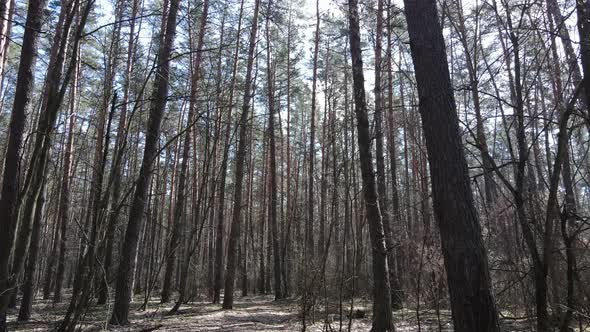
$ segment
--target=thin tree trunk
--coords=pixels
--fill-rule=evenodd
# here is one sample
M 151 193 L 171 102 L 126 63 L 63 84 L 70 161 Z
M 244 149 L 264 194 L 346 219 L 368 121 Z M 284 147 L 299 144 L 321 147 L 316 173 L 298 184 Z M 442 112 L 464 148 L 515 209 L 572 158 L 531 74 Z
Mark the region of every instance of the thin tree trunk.
M 274 64 L 272 61 L 270 27 L 270 21 L 272 1 L 268 1 L 268 7 L 266 15 L 266 41 L 267 63 L 267 79 L 269 119 L 268 131 L 269 135 L 270 181 L 269 217 L 270 233 L 272 240 L 272 246 L 274 279 L 275 301 L 283 298 L 281 278 L 281 263 L 279 247 L 277 212 L 278 189 L 277 182 L 276 144 L 275 131 L 275 122 L 274 118 L 275 108 L 274 73 Z
M 258 290 L 260 294 L 266 294 L 266 271 L 264 243 L 265 235 L 265 227 L 267 218 L 268 208 L 267 210 L 268 205 L 267 201 L 269 188 L 268 187 L 269 182 L 268 167 L 269 156 L 267 152 L 268 147 L 267 146 L 268 140 L 265 136 L 263 140 L 262 155 L 263 159 L 262 166 L 262 174 L 260 182 L 260 195 L 262 198 L 262 204 L 260 204 L 260 218 L 258 238 L 258 245 L 259 253 L 258 251 L 259 267 Z
M 387 201 L 387 195 L 384 152 L 384 137 L 382 128 L 384 121 L 383 111 L 384 107 L 381 76 L 382 68 L 382 46 L 383 24 L 383 0 L 378 0 L 377 12 L 375 46 L 375 85 L 374 89 L 375 99 L 374 126 L 376 147 L 375 151 L 376 163 L 377 189 L 379 203 L 382 219 L 387 255 L 392 306 L 399 307 L 400 303 L 397 295 L 399 290 L 396 281 L 397 279 L 394 273 L 395 269 L 395 260 L 393 248 L 393 236 L 391 224 L 391 216 Z M 394 288 L 392 283 L 397 285 Z
M 391 239 L 393 243 L 401 243 L 405 236 L 402 220 L 398 187 L 396 134 L 397 130 L 394 114 L 394 99 L 393 64 L 393 55 L 392 42 L 393 34 L 392 9 L 391 0 L 387 1 L 387 33 L 387 52 L 388 106 L 387 112 L 388 118 L 388 143 L 390 164 L 391 182 L 392 186 L 391 190 L 391 210 L 390 219 L 392 235 Z M 405 254 L 401 247 L 398 249 L 390 248 L 393 257 L 395 265 L 390 265 L 390 284 L 392 292 L 392 305 L 395 309 L 401 307 L 403 298 L 403 292 L 401 284 L 401 275 L 402 271 L 401 264 L 402 258 Z M 395 231 L 398 235 L 396 237 L 392 236 Z
M 481 154 L 484 182 L 485 200 L 488 204 L 492 204 L 496 201 L 497 191 L 496 184 L 493 177 L 493 169 L 486 137 L 485 130 L 481 108 L 479 80 L 477 70 L 478 51 L 477 44 L 472 49 L 469 44 L 470 36 L 468 36 L 462 6 L 457 6 L 455 11 L 458 16 L 457 22 L 450 20 L 458 35 L 465 54 L 466 64 L 468 74 L 470 91 L 475 112 L 476 126 L 476 131 L 475 138 Z M 480 29 L 475 29 L 473 41 L 475 44 L 479 39 L 478 33 Z M 475 20 L 479 20 L 479 12 L 476 12 Z
M 349 0 L 349 26 L 350 48 L 352 59 L 352 66 L 354 89 L 354 99 L 357 124 L 359 153 L 367 222 L 368 222 L 372 249 L 373 281 L 373 319 L 371 331 L 375 332 L 394 331 L 391 302 L 391 293 L 387 260 L 387 250 L 375 179 L 372 163 L 371 144 L 367 107 L 365 96 L 362 56 L 361 50 L 358 5 L 357 0 Z
M 5 65 L 7 61 L 8 55 L 8 51 L 10 44 L 10 38 L 12 27 L 12 20 L 14 15 L 15 9 L 15 0 L 2 0 L 0 3 L 0 89 L 3 84 L 4 80 Z
M 67 245 L 67 229 L 69 221 L 70 199 L 70 189 L 72 170 L 72 156 L 74 148 L 74 134 L 76 122 L 76 118 L 78 95 L 78 81 L 80 66 L 78 65 L 75 70 L 72 79 L 70 90 L 68 135 L 64 155 L 62 176 L 61 177 L 61 191 L 58 209 L 59 235 L 59 253 L 57 259 L 57 269 L 55 277 L 53 303 L 57 303 L 61 302 L 61 292 L 63 284 L 63 279 L 65 271 L 65 264 Z
M 222 283 L 223 263 L 223 244 L 225 209 L 225 195 L 228 161 L 229 148 L 231 144 L 231 137 L 233 102 L 238 66 L 241 30 L 242 26 L 242 20 L 244 4 L 244 0 L 242 0 L 240 6 L 238 18 L 237 34 L 232 67 L 232 77 L 231 79 L 225 130 L 225 144 L 226 148 L 224 149 L 220 171 L 220 177 L 219 210 L 217 214 L 217 223 L 215 263 L 214 282 L 214 290 L 213 303 L 219 303 Z
M 307 207 L 308 213 L 306 227 L 305 226 L 306 234 L 306 244 L 307 248 L 306 252 L 308 257 L 314 257 L 314 233 L 313 229 L 314 221 L 314 177 L 315 155 L 315 124 L 317 101 L 316 99 L 317 87 L 319 42 L 320 38 L 320 23 L 319 0 L 316 0 L 316 28 L 314 40 L 313 70 L 312 83 L 311 109 L 310 128 L 309 154 L 308 187 L 308 203 Z M 305 258 L 306 264 L 309 260 Z
M 292 207 L 296 204 L 293 204 L 292 200 L 297 198 L 291 195 L 291 170 L 292 166 L 291 145 L 291 64 L 291 52 L 292 16 L 291 7 L 289 7 L 289 14 L 287 32 L 287 46 L 286 72 L 287 79 L 286 86 L 287 111 L 286 148 L 286 162 L 287 166 L 286 173 L 286 198 L 287 202 L 286 211 L 286 225 L 284 229 L 282 246 L 281 251 L 281 262 L 282 274 L 284 285 L 284 289 L 283 287 L 285 297 L 290 297 L 290 278 L 288 266 L 289 259 L 288 254 L 292 252 L 291 241 L 291 231 L 293 220 L 293 216 Z
M 583 88 L 585 96 L 587 110 L 586 111 L 586 122 L 589 129 L 590 127 L 590 0 L 576 0 L 576 8 L 578 20 L 577 21 L 577 25 L 580 38 L 580 48 L 581 60 L 583 71 Z
M 202 52 L 206 30 L 208 14 L 209 0 L 204 0 L 203 5 L 202 14 L 200 20 L 199 34 L 197 43 L 196 54 L 193 64 L 193 72 L 191 80 L 191 92 L 189 104 L 189 110 L 187 122 L 187 129 L 183 146 L 182 160 L 178 182 L 177 195 L 174 213 L 174 219 L 172 233 L 168 247 L 165 253 L 166 265 L 161 297 L 161 303 L 165 303 L 169 301 L 172 276 L 176 257 L 175 253 L 179 243 L 180 234 L 182 230 L 182 221 L 185 203 L 185 186 L 188 163 L 190 157 L 191 129 L 196 116 L 197 100 L 201 66 Z
M 109 281 L 111 280 L 112 255 L 115 241 L 115 227 L 118 221 L 121 208 L 120 195 L 122 178 L 123 156 L 125 152 L 127 133 L 127 113 L 130 96 L 131 76 L 133 71 L 136 40 L 135 25 L 135 20 L 139 5 L 139 0 L 134 0 L 131 11 L 131 21 L 129 29 L 129 40 L 127 48 L 127 55 L 123 87 L 123 96 L 117 131 L 117 135 L 113 152 L 113 159 L 111 167 L 111 173 L 109 177 L 109 185 L 112 186 L 111 209 L 108 217 L 105 235 L 105 250 L 103 263 L 105 274 L 105 283 L 99 292 L 99 297 L 97 303 L 106 303 L 109 295 L 108 288 Z
M 238 244 L 241 232 L 241 226 L 242 192 L 247 140 L 246 136 L 248 115 L 250 106 L 252 83 L 252 70 L 254 62 L 254 54 L 258 25 L 258 20 L 260 0 L 255 0 L 255 4 L 250 35 L 248 55 L 248 61 L 244 86 L 244 95 L 241 113 L 239 123 L 239 129 L 238 146 L 236 154 L 236 167 L 234 189 L 234 203 L 228 248 L 224 292 L 223 309 L 233 309 L 233 295 L 236 267 L 236 263 Z

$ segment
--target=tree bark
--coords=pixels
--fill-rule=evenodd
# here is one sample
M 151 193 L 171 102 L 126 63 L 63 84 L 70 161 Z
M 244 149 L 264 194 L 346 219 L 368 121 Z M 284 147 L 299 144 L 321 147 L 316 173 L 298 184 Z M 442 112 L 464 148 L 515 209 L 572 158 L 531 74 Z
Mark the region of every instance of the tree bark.
M 168 85 L 170 62 L 170 55 L 173 47 L 176 28 L 176 21 L 180 0 L 171 0 L 168 16 L 163 18 L 166 22 L 165 31 L 161 31 L 164 37 L 158 52 L 158 66 L 153 89 L 152 100 L 148 121 L 148 125 L 142 163 L 136 184 L 135 192 L 131 206 L 129 219 L 122 248 L 116 284 L 115 302 L 110 323 L 116 325 L 125 325 L 129 323 L 129 305 L 131 300 L 133 275 L 135 267 L 135 259 L 140 232 L 143 221 L 143 216 L 153 165 L 157 151 L 161 124 L 167 101 L 169 85 Z
M 23 292 L 20 309 L 18 315 L 18 321 L 29 321 L 31 314 L 32 304 L 34 299 L 35 289 L 34 281 L 37 267 L 37 259 L 39 248 L 40 231 L 43 214 L 42 214 L 45 202 L 45 196 L 42 194 L 37 203 L 34 214 L 33 228 L 30 241 L 31 241 L 28 253 L 27 261 L 27 265 L 25 273 L 24 281 L 22 286 Z M 41 186 L 45 186 L 45 182 Z
M 586 122 L 590 131 L 590 0 L 576 0 L 576 9 L 578 18 L 577 25 L 580 38 L 580 48 L 581 60 L 583 71 L 583 88 L 585 96 L 586 106 Z
M 362 57 L 360 39 L 358 4 L 357 0 L 349 0 L 349 32 L 353 79 L 355 112 L 357 121 L 359 155 L 367 222 L 368 222 L 372 251 L 373 281 L 373 319 L 371 332 L 395 331 L 392 318 L 391 296 L 385 239 L 382 220 L 375 181 L 375 176 L 372 164 L 371 141 L 365 93 Z
M 113 153 L 113 159 L 111 167 L 111 172 L 109 176 L 109 185 L 112 189 L 105 195 L 111 195 L 110 202 L 111 207 L 109 211 L 105 233 L 105 244 L 103 265 L 105 273 L 104 281 L 105 283 L 99 291 L 99 295 L 97 303 L 106 303 L 109 297 L 108 286 L 112 276 L 111 268 L 113 264 L 112 259 L 112 255 L 115 239 L 114 233 L 121 209 L 120 196 L 122 178 L 123 156 L 125 151 L 127 135 L 127 113 L 130 96 L 131 77 L 133 70 L 136 41 L 135 24 L 135 20 L 139 5 L 139 0 L 134 0 L 132 5 L 131 14 L 131 20 L 129 30 L 129 41 L 127 47 L 127 53 L 123 87 L 123 96 L 119 118 L 119 120 Z
M 236 168 L 234 190 L 234 203 L 228 248 L 224 292 L 223 309 L 233 309 L 233 295 L 236 267 L 237 252 L 241 229 L 242 192 L 247 140 L 246 136 L 248 115 L 250 106 L 252 83 L 252 70 L 254 62 L 254 52 L 256 45 L 256 39 L 258 27 L 258 20 L 260 0 L 255 0 L 255 4 L 250 35 L 248 54 L 248 60 L 245 83 L 244 84 L 244 95 L 241 114 L 239 121 L 239 129 L 238 146 L 236 154 Z
M 395 269 L 395 260 L 393 248 L 393 235 L 391 224 L 391 216 L 387 201 L 387 196 L 384 149 L 384 136 L 383 131 L 384 115 L 383 88 L 383 84 L 381 79 L 382 65 L 382 46 L 383 24 L 383 0 L 378 0 L 376 25 L 375 50 L 375 85 L 374 89 L 375 99 L 374 125 L 376 146 L 375 150 L 377 181 L 377 189 L 380 209 L 381 213 L 386 246 L 389 271 L 389 276 L 392 304 L 392 306 L 399 307 L 401 304 L 398 294 L 400 286 L 396 284 L 397 279 L 394 273 Z
M 308 206 L 306 207 L 308 211 L 307 221 L 305 229 L 306 233 L 306 244 L 307 248 L 306 252 L 308 257 L 314 257 L 314 233 L 313 229 L 314 219 L 314 177 L 315 155 L 315 123 L 317 102 L 316 98 L 317 88 L 317 82 L 318 60 L 320 33 L 320 23 L 319 0 L 316 0 L 316 28 L 314 40 L 313 70 L 312 83 L 311 109 L 310 128 L 309 155 L 308 186 Z M 306 259 L 306 264 L 310 260 Z
M 204 0 L 200 22 L 200 27 L 196 50 L 196 55 L 193 61 L 193 72 L 191 80 L 191 87 L 187 125 L 187 129 L 183 146 L 181 167 L 178 179 L 178 187 L 176 191 L 176 202 L 173 215 L 174 217 L 172 233 L 170 239 L 167 250 L 165 252 L 166 265 L 161 296 L 161 303 L 165 303 L 169 301 L 172 276 L 176 258 L 175 254 L 178 246 L 183 224 L 182 224 L 185 202 L 185 189 L 186 177 L 190 155 L 192 125 L 195 120 L 196 114 L 198 91 L 198 87 L 200 76 L 202 52 L 206 30 L 208 14 L 209 0 Z
M 2 0 L 0 3 L 0 71 L 0 86 L 2 86 L 4 81 L 4 76 L 5 66 L 8 58 L 8 54 L 10 43 L 10 37 L 12 29 L 12 21 L 14 16 L 15 10 L 15 0 Z M 0 92 L 0 99 L 2 99 L 2 95 Z
M 450 294 L 452 314 L 455 331 L 500 331 L 498 318 L 492 294 L 486 253 L 483 243 L 478 217 L 469 183 L 469 176 L 461 141 L 455 103 L 450 78 L 442 30 L 437 14 L 436 1 L 432 0 L 419 1 L 415 0 L 404 0 L 405 11 L 420 102 L 420 111 L 428 153 L 432 183 L 433 203 L 439 227 Z
M 274 64 L 272 60 L 271 48 L 270 21 L 272 1 L 268 1 L 268 7 L 266 15 L 266 41 L 267 63 L 267 78 L 269 122 L 268 128 L 269 138 L 269 150 L 270 188 L 269 211 L 269 218 L 270 234 L 272 238 L 272 246 L 274 279 L 275 301 L 283 298 L 281 278 L 281 260 L 279 248 L 277 209 L 278 192 L 277 179 L 276 145 L 275 130 L 275 122 L 274 118 L 275 108 L 274 73 Z
M 17 202 L 19 187 L 19 162 L 26 119 L 26 112 L 29 104 L 34 83 L 33 69 L 37 52 L 38 37 L 43 21 L 43 11 L 47 0 L 30 0 L 27 13 L 27 18 L 24 33 L 22 44 L 13 105 L 8 131 L 7 145 L 4 162 L 2 181 L 2 190 L 0 198 L 0 332 L 6 331 L 6 312 L 10 293 L 9 274 L 9 261 L 14 239 L 13 231 L 16 227 L 16 220 Z
M 244 0 L 242 0 L 240 6 L 237 29 L 236 44 L 234 51 L 232 70 L 232 76 L 230 86 L 228 108 L 225 131 L 225 142 L 226 148 L 224 149 L 220 171 L 220 177 L 219 210 L 217 214 L 217 222 L 215 263 L 214 282 L 214 290 L 213 303 L 219 303 L 222 284 L 223 262 L 223 255 L 224 249 L 223 244 L 225 209 L 225 193 L 227 173 L 229 148 L 231 144 L 231 137 L 233 102 L 237 74 L 242 25 L 242 20 L 244 5 Z

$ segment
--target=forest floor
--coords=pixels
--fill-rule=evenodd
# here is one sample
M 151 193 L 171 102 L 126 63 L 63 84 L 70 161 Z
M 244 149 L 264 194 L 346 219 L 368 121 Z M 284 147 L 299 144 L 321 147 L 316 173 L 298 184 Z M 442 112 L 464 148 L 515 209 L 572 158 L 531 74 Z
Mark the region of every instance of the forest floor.
M 302 323 L 298 315 L 300 307 L 295 300 L 274 301 L 273 295 L 261 296 L 237 297 L 234 303 L 234 310 L 221 310 L 219 304 L 214 305 L 207 301 L 197 301 L 181 306 L 178 313 L 174 315 L 166 314 L 173 304 L 160 304 L 157 298 L 152 299 L 145 310 L 138 310 L 143 300 L 138 298 L 132 305 L 130 315 L 131 325 L 124 327 L 108 327 L 107 307 L 97 305 L 88 311 L 80 327 L 81 331 L 122 331 L 137 332 L 162 331 L 301 331 Z M 67 301 L 56 306 L 49 301 L 38 300 L 33 307 L 32 316 L 29 322 L 19 323 L 15 322 L 16 311 L 9 312 L 9 331 L 49 331 L 55 328 L 63 318 L 67 307 Z M 452 331 L 451 319 L 449 311 L 441 311 L 438 317 L 434 311 L 422 311 L 419 326 L 415 310 L 401 310 L 394 313 L 396 331 Z M 311 322 L 312 316 L 308 318 L 307 331 L 313 332 L 328 331 L 348 331 L 349 318 L 344 314 L 341 327 L 338 314 L 329 314 L 327 321 L 324 312 L 315 312 L 315 323 Z M 369 304 L 360 300 L 354 308 L 366 312 L 365 317 L 352 319 L 351 331 L 369 331 L 371 322 Z M 529 331 L 522 322 L 509 321 L 504 324 L 507 331 Z

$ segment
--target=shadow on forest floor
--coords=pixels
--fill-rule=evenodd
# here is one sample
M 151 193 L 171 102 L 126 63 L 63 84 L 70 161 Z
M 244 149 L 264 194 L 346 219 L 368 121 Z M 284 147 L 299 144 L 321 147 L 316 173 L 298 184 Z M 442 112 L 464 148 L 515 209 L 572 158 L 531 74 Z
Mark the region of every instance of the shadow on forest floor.
M 234 310 L 221 310 L 219 304 L 212 304 L 207 300 L 198 300 L 184 304 L 176 315 L 165 315 L 174 303 L 160 304 L 157 297 L 153 297 L 145 310 L 137 310 L 144 299 L 136 298 L 130 313 L 131 325 L 124 327 L 111 327 L 107 325 L 111 306 L 95 306 L 88 310 L 80 327 L 80 331 L 101 331 L 105 330 L 137 332 L 160 331 L 301 331 L 301 321 L 298 316 L 299 306 L 297 300 L 288 300 L 274 301 L 273 296 L 257 295 L 235 299 Z M 68 302 L 55 305 L 49 301 L 37 300 L 33 308 L 30 322 L 18 323 L 14 321 L 17 311 L 10 310 L 9 331 L 49 331 L 55 328 L 63 318 Z M 307 331 L 348 331 L 348 317 L 344 314 L 341 326 L 336 303 L 331 303 L 328 316 L 323 309 L 325 303 L 318 304 L 318 311 L 314 314 L 316 323 L 311 323 L 312 315 L 308 318 Z M 420 331 L 452 331 L 451 319 L 449 311 L 441 311 L 438 317 L 434 311 L 421 311 Z M 412 310 L 401 310 L 395 312 L 396 331 L 419 331 L 416 313 Z M 351 331 L 369 331 L 371 325 L 369 309 L 365 317 L 352 320 Z M 526 321 L 504 321 L 505 331 L 528 331 Z M 370 306 L 365 302 L 357 302 L 356 308 L 366 308 Z

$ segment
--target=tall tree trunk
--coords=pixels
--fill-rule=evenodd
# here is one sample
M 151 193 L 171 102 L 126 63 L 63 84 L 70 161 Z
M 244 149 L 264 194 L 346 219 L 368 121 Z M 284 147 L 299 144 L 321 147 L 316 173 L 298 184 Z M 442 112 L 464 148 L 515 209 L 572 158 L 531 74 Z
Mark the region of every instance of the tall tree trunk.
M 244 84 L 244 95 L 241 113 L 238 126 L 239 128 L 238 147 L 236 153 L 236 167 L 234 189 L 234 205 L 228 246 L 226 270 L 224 292 L 223 309 L 233 309 L 233 294 L 236 268 L 236 264 L 238 244 L 241 232 L 241 226 L 242 192 L 247 140 L 246 136 L 248 115 L 250 106 L 252 83 L 252 72 L 254 61 L 254 52 L 256 45 L 256 39 L 258 27 L 258 18 L 259 14 L 260 0 L 255 0 L 255 4 L 250 35 L 248 54 L 248 60 L 246 74 L 246 78 Z
M 10 295 L 9 272 L 9 261 L 14 239 L 13 231 L 16 227 L 17 200 L 19 189 L 19 161 L 26 119 L 26 112 L 29 104 L 34 83 L 33 69 L 37 52 L 37 42 L 43 19 L 43 11 L 47 0 L 30 0 L 27 13 L 27 17 L 22 44 L 12 112 L 8 130 L 7 146 L 5 155 L 2 179 L 2 191 L 0 195 L 0 332 L 6 331 L 6 312 Z
M 308 215 L 305 229 L 306 233 L 306 244 L 307 248 L 306 252 L 308 257 L 314 257 L 314 233 L 313 229 L 314 221 L 314 177 L 315 155 L 315 128 L 317 100 L 316 94 L 317 92 L 318 60 L 320 33 L 320 23 L 319 0 L 316 0 L 316 28 L 314 40 L 313 68 L 312 85 L 310 130 L 309 153 L 308 188 L 307 207 Z M 306 264 L 310 260 L 306 259 Z
M 26 175 L 22 201 L 19 211 L 18 220 L 19 226 L 13 255 L 12 272 L 13 276 L 18 277 L 23 265 L 31 234 L 34 208 L 42 194 L 44 177 L 49 163 L 51 141 L 58 114 L 72 74 L 76 67 L 78 59 L 75 55 L 80 45 L 81 32 L 94 2 L 88 2 L 83 13 L 79 9 L 79 3 L 75 2 L 72 6 L 64 5 L 59 16 L 64 18 L 60 36 L 56 34 L 51 53 L 43 97 L 41 110 L 36 129 L 35 141 L 29 168 Z M 63 71 L 69 46 L 68 39 L 75 15 L 79 17 L 76 22 L 77 28 L 72 31 L 74 38 L 71 48 L 73 55 L 70 60 L 65 73 Z
M 88 263 L 93 264 L 100 264 L 104 253 L 104 242 L 99 240 L 99 233 L 102 229 L 103 219 L 104 213 L 108 205 L 108 195 L 103 196 L 103 188 L 105 171 L 108 155 L 110 135 L 110 128 L 117 99 L 116 93 L 113 94 L 113 87 L 118 60 L 119 51 L 120 23 L 116 23 L 113 28 L 111 41 L 105 61 L 104 80 L 105 84 L 102 93 L 101 104 L 98 108 L 95 120 L 96 124 L 95 141 L 93 157 L 93 168 L 90 191 L 90 205 L 87 214 L 90 234 L 89 241 L 85 243 L 89 251 L 93 252 L 92 256 L 102 257 L 97 260 L 93 259 Z M 102 268 L 97 270 L 96 278 L 93 271 L 89 275 L 100 290 L 109 287 L 105 281 L 107 276 L 102 273 Z M 115 10 L 116 14 L 115 18 L 118 22 L 122 17 L 122 6 L 119 1 Z M 98 304 L 104 304 L 104 297 L 102 295 Z M 99 294 L 104 293 L 99 290 Z
M 401 241 L 405 239 L 405 231 L 403 227 L 398 186 L 397 161 L 397 154 L 396 135 L 397 129 L 394 114 L 394 102 L 393 59 L 393 52 L 392 45 L 393 31 L 392 13 L 393 9 L 391 4 L 391 0 L 388 0 L 387 5 L 387 51 L 388 107 L 387 111 L 388 119 L 388 143 L 390 164 L 391 182 L 392 186 L 391 191 L 391 209 L 390 220 L 392 233 L 397 232 L 398 236 L 391 238 L 394 243 L 402 243 Z M 396 249 L 390 248 L 392 254 L 394 258 L 395 265 L 390 265 L 390 284 L 392 292 L 392 304 L 394 308 L 401 306 L 403 297 L 403 292 L 401 282 L 401 275 L 402 273 L 401 262 L 405 254 L 402 247 Z
M 123 96 L 113 154 L 113 159 L 111 167 L 111 173 L 109 176 L 109 185 L 112 189 L 105 195 L 112 195 L 110 200 L 111 208 L 109 211 L 105 233 L 105 244 L 103 265 L 105 274 L 103 287 L 99 291 L 99 295 L 97 303 L 106 303 L 109 296 L 108 285 L 112 277 L 111 266 L 112 268 L 112 255 L 115 239 L 115 227 L 118 221 L 121 208 L 120 202 L 123 161 L 123 156 L 125 152 L 127 133 L 127 113 L 130 96 L 131 77 L 133 70 L 136 45 L 135 20 L 138 10 L 139 4 L 139 0 L 134 0 L 131 11 L 131 20 L 129 30 L 129 37 L 123 86 Z
M 136 184 L 135 193 L 131 205 L 129 219 L 122 248 L 116 284 L 115 302 L 110 323 L 116 325 L 128 325 L 129 305 L 131 300 L 133 275 L 135 267 L 135 259 L 140 232 L 143 221 L 143 216 L 153 165 L 157 152 L 161 123 L 166 106 L 169 86 L 168 84 L 170 63 L 170 55 L 172 51 L 176 29 L 176 21 L 180 0 L 171 0 L 168 15 L 162 18 L 166 21 L 165 30 L 160 32 L 164 37 L 158 52 L 158 66 L 153 87 L 152 102 L 150 110 L 142 163 Z
M 377 191 L 383 226 L 387 255 L 392 305 L 396 307 L 400 305 L 398 295 L 398 285 L 394 289 L 393 284 L 397 279 L 394 273 L 395 269 L 395 260 L 393 248 L 393 235 L 391 225 L 391 216 L 387 201 L 387 196 L 384 149 L 384 138 L 382 126 L 384 122 L 383 111 L 384 107 L 381 76 L 382 68 L 382 46 L 383 24 L 383 0 L 378 0 L 376 25 L 375 50 L 375 85 L 374 89 L 375 99 L 374 125 L 376 146 L 375 153 L 376 161 Z
M 225 144 L 220 171 L 220 183 L 218 188 L 220 189 L 219 198 L 219 210 L 217 214 L 217 222 L 215 263 L 214 282 L 214 288 L 213 303 L 219 303 L 222 284 L 223 262 L 223 255 L 224 249 L 223 244 L 225 209 L 225 193 L 227 173 L 229 148 L 231 144 L 231 137 L 233 102 L 237 73 L 240 50 L 240 46 L 244 0 L 241 1 L 238 19 L 237 33 L 232 68 L 232 75 L 231 79 L 227 114 L 225 132 Z
M 57 259 L 57 268 L 55 277 L 53 303 L 57 303 L 61 302 L 61 294 L 65 270 L 67 243 L 67 231 L 70 209 L 70 188 L 73 164 L 72 161 L 72 156 L 74 149 L 74 134 L 75 128 L 78 97 L 78 82 L 80 67 L 79 62 L 73 74 L 70 90 L 70 95 L 68 116 L 69 120 L 68 129 L 68 135 L 64 154 L 63 167 L 61 178 L 61 191 L 58 208 L 59 234 L 59 253 Z M 76 55 L 79 58 L 79 49 Z
M 186 177 L 190 155 L 191 135 L 193 123 L 195 121 L 197 105 L 198 87 L 200 76 L 202 54 L 202 50 L 204 43 L 208 14 L 209 0 L 204 0 L 203 5 L 196 51 L 196 55 L 193 62 L 189 108 L 185 137 L 182 154 L 182 160 L 178 182 L 178 187 L 176 191 L 177 196 L 176 200 L 172 233 L 168 247 L 165 253 L 166 265 L 164 277 L 164 282 L 162 287 L 161 302 L 165 303 L 169 301 L 172 276 L 174 269 L 174 265 L 176 258 L 176 253 L 182 229 L 182 224 L 185 202 L 185 187 Z
M 500 331 L 498 318 L 492 294 L 486 252 L 483 243 L 478 217 L 469 183 L 469 176 L 461 141 L 455 103 L 450 78 L 442 30 L 437 14 L 436 1 L 432 0 L 419 1 L 415 0 L 404 0 L 405 11 L 410 39 L 410 44 L 420 101 L 420 110 L 429 159 L 434 207 L 439 226 L 451 301 L 452 314 L 455 331 Z
M 282 274 L 284 285 L 284 293 L 285 297 L 290 297 L 290 278 L 288 266 L 288 253 L 292 253 L 291 242 L 291 231 L 293 219 L 292 207 L 296 205 L 291 201 L 297 198 L 291 195 L 291 171 L 292 167 L 291 144 L 291 58 L 292 12 L 292 7 L 289 7 L 287 35 L 286 74 L 286 89 L 287 109 L 286 120 L 287 124 L 286 133 L 286 189 L 286 226 L 284 227 L 283 240 L 281 251 L 281 262 Z
M 358 5 L 357 0 L 349 0 L 349 26 L 350 48 L 352 59 L 352 66 L 355 110 L 357 123 L 359 154 L 366 214 L 371 242 L 372 252 L 373 279 L 373 319 L 371 331 L 376 332 L 395 331 L 392 318 L 391 295 L 387 258 L 387 251 L 381 213 L 379 204 L 374 172 L 372 164 L 371 141 L 365 91 L 360 36 Z
M 268 6 L 266 14 L 266 41 L 267 63 L 267 78 L 269 122 L 268 128 L 269 140 L 269 150 L 270 188 L 269 211 L 269 229 L 272 240 L 272 246 L 274 279 L 275 301 L 283 298 L 281 278 L 281 263 L 279 247 L 277 212 L 278 189 L 277 182 L 276 144 L 275 131 L 275 122 L 274 118 L 275 108 L 274 73 L 274 64 L 272 59 L 271 48 L 270 20 L 272 5 L 272 1 L 268 1 Z
M 217 215 L 224 207 L 219 208 L 219 197 L 221 194 L 218 189 L 219 177 L 226 177 L 226 172 L 220 169 L 219 173 L 211 179 L 211 188 L 217 200 L 210 210 L 210 226 L 212 234 L 209 242 L 208 259 L 208 292 L 215 297 L 215 287 L 216 257 L 217 251 L 215 247 L 217 243 L 218 233 L 220 230 L 215 228 L 217 221 Z M 223 9 L 223 14 L 221 20 L 220 34 L 219 43 L 220 47 L 217 53 L 216 70 L 215 99 L 216 117 L 215 132 L 216 142 L 219 141 L 221 146 L 229 147 L 229 139 L 225 142 L 222 137 L 223 110 L 222 103 L 223 105 L 222 83 L 223 79 L 222 72 L 222 64 L 223 58 L 222 53 L 223 49 L 220 45 L 224 45 L 225 39 L 225 26 L 227 14 L 227 4 Z M 217 164 L 222 157 L 226 149 L 218 148 L 214 143 L 214 154 L 213 169 L 217 171 Z M 215 303 L 220 302 L 218 297 Z M 223 236 L 220 242 L 223 243 Z M 220 232 L 224 232 L 223 227 Z

